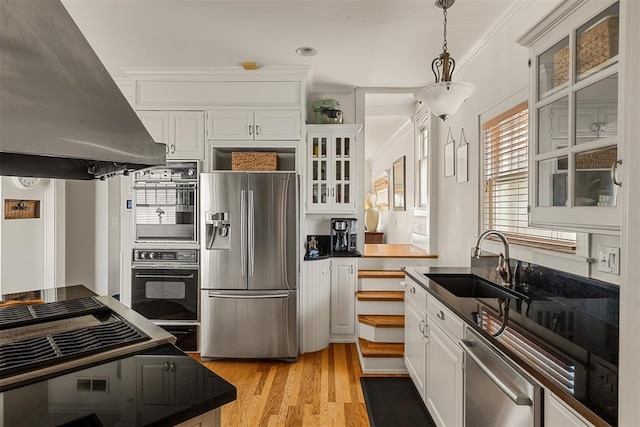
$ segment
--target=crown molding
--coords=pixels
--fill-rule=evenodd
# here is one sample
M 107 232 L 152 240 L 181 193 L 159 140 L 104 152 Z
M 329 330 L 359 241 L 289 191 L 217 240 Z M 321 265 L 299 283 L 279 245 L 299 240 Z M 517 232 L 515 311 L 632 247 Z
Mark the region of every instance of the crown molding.
M 470 49 L 466 51 L 458 62 L 456 68 L 456 72 L 459 72 L 465 68 L 479 55 L 480 55 L 493 40 L 500 36 L 505 27 L 521 14 L 534 0 L 513 0 L 509 5 L 471 47 Z
M 123 67 L 122 71 L 130 78 L 144 80 L 190 80 L 213 81 L 289 81 L 293 80 L 308 81 L 311 74 L 311 69 L 307 66 L 265 66 L 261 67 L 256 70 L 245 70 L 240 66 L 235 67 Z

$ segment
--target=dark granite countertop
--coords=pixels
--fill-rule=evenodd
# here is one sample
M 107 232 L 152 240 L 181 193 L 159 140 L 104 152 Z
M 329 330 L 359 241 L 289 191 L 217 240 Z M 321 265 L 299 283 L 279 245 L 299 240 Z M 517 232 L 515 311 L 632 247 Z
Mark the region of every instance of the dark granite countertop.
M 4 426 L 55 426 L 75 422 L 74 426 L 157 426 L 174 425 L 215 409 L 236 399 L 236 388 L 232 385 L 172 345 L 166 345 L 112 361 L 0 393 L 0 401 L 4 402 Z M 176 369 L 164 370 L 167 363 Z
M 551 292 L 551 287 L 526 283 L 514 288 L 527 297 L 514 300 L 510 305 L 508 325 L 548 350 L 575 364 L 575 385 L 573 391 L 567 391 L 531 363 L 512 351 L 500 338 L 494 338 L 476 323 L 478 312 L 483 308 L 493 313 L 499 313 L 498 299 L 457 297 L 425 276 L 425 274 L 477 274 L 495 283 L 497 277 L 490 277 L 481 269 L 441 267 L 404 267 L 406 275 L 422 286 L 430 295 L 434 296 L 509 357 L 546 388 L 553 392 L 584 417 L 596 425 L 617 425 L 618 327 L 617 313 L 619 301 L 608 294 L 606 287 L 590 286 L 556 285 Z

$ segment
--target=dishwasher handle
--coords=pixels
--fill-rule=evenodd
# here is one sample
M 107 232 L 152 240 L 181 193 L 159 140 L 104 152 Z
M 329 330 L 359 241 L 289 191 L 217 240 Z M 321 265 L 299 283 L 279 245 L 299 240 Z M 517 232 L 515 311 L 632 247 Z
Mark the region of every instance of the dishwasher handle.
M 478 366 L 491 380 L 497 386 L 517 405 L 530 406 L 534 403 L 532 401 L 527 395 L 512 389 L 493 373 L 473 350 L 474 342 L 469 340 L 461 339 L 460 343 L 466 354 L 467 354 L 475 361 Z

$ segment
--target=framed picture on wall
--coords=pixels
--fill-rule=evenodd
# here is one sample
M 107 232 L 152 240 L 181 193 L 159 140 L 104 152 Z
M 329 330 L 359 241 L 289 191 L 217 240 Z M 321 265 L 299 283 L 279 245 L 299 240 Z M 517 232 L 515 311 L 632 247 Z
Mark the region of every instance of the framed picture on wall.
M 392 170 L 393 180 L 393 210 L 406 210 L 405 195 L 405 156 L 403 156 L 397 160 L 393 164 Z

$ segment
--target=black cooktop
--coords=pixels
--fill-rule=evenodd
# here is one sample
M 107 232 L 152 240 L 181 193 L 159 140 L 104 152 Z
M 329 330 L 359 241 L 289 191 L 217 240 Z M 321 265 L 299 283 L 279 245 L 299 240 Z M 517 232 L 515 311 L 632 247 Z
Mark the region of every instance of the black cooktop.
M 0 340 L 0 378 L 21 374 L 71 360 L 77 359 L 150 339 L 150 337 L 128 322 L 92 296 L 78 299 L 31 305 L 5 307 L 0 309 L 0 328 L 4 331 Z
M 85 315 L 110 312 L 111 310 L 99 301 L 91 297 L 40 304 L 12 306 L 0 309 L 0 330 L 8 329 L 23 326 Z

